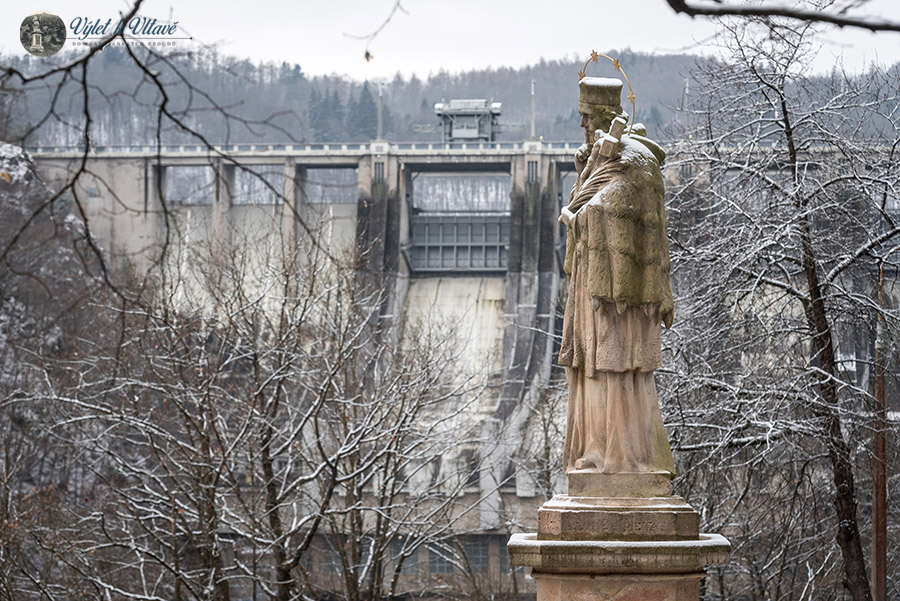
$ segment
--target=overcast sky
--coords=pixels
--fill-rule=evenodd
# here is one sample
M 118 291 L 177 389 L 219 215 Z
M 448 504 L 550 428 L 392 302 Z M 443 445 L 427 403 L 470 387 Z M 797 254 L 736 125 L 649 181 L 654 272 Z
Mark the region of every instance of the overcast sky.
M 223 53 L 259 60 L 287 61 L 300 64 L 306 74 L 342 74 L 358 79 L 390 78 L 397 72 L 425 77 L 443 68 L 453 72 L 490 66 L 523 66 L 543 58 L 588 57 L 592 48 L 600 51 L 628 49 L 647 52 L 714 53 L 715 25 L 707 20 L 676 16 L 663 0 L 403 0 L 402 8 L 368 46 L 375 58 L 368 63 L 363 58 L 367 43 L 347 36 L 369 34 L 385 21 L 395 0 L 274 1 L 270 0 L 203 2 L 195 0 L 145 0 L 140 14 L 163 21 L 178 21 L 179 31 L 196 39 L 179 44 L 216 44 Z M 900 61 L 900 33 L 871 34 L 863 30 L 825 28 L 814 67 L 818 71 L 829 71 L 839 59 L 853 72 L 874 62 L 889 65 Z M 76 17 L 104 20 L 115 17 L 128 3 L 123 0 L 28 0 L 8 7 L 0 29 L 0 53 L 24 53 L 17 36 L 20 23 L 30 12 L 45 11 L 59 15 L 67 25 Z M 900 21 L 900 0 L 871 0 L 863 13 Z

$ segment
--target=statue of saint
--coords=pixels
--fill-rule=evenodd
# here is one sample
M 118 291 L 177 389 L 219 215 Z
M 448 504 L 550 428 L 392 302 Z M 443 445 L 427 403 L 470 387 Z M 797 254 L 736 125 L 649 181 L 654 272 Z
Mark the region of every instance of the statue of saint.
M 580 83 L 579 109 L 586 142 L 576 154 L 577 181 L 560 220 L 567 224 L 565 268 L 569 283 L 559 363 L 566 367 L 569 395 L 564 461 L 564 472 L 637 473 L 674 473 L 674 463 L 659 409 L 653 371 L 661 365 L 661 323 L 671 326 L 673 312 L 663 184 L 660 165 L 666 153 L 639 128 L 621 137 L 609 158 L 598 152 L 613 119 L 623 111 L 620 102 L 622 81 L 615 79 L 584 77 Z

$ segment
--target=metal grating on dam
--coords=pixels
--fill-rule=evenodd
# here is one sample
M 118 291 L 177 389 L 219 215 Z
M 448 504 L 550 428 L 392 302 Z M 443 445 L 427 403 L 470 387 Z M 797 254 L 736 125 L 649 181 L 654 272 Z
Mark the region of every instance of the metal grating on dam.
M 507 270 L 507 252 L 510 234 L 509 214 L 502 212 L 489 213 L 422 213 L 413 216 L 409 256 L 412 270 L 417 273 L 463 272 L 499 272 Z

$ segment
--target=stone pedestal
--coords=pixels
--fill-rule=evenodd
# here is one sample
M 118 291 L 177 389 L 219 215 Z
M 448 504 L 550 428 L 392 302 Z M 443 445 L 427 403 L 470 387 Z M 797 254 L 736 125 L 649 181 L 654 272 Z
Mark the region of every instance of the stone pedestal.
M 538 527 L 540 540 L 564 540 L 568 541 L 591 540 L 642 541 L 673 540 L 698 540 L 699 516 L 681 497 L 618 498 L 577 497 L 558 495 L 541 506 L 538 513 Z
M 611 576 L 534 574 L 538 581 L 537 601 L 696 601 L 699 597 L 699 583 L 704 573 L 685 576 Z
M 728 563 L 731 544 L 721 535 L 699 533 L 699 515 L 680 497 L 671 495 L 668 474 L 602 474 L 586 472 L 569 472 L 569 495 L 556 495 L 539 509 L 537 534 L 514 534 L 507 545 L 511 564 L 531 567 L 538 586 L 537 601 L 696 601 L 699 596 L 699 585 L 707 566 Z

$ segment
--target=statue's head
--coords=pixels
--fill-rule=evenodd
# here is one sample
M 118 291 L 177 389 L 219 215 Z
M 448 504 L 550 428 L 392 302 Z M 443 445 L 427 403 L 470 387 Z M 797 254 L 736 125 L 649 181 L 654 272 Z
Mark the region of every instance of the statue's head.
M 622 113 L 621 100 L 621 92 L 623 85 L 622 80 L 611 78 L 583 77 L 579 84 L 579 111 L 582 117 L 581 126 L 585 128 L 585 141 L 590 144 L 596 139 L 594 133 L 598 128 L 608 132 L 611 123 L 617 114 Z

